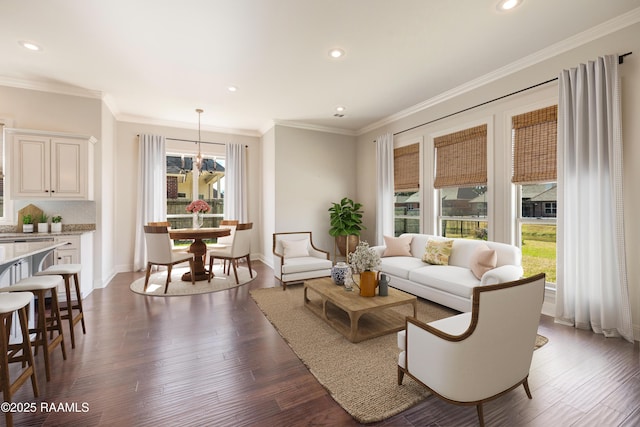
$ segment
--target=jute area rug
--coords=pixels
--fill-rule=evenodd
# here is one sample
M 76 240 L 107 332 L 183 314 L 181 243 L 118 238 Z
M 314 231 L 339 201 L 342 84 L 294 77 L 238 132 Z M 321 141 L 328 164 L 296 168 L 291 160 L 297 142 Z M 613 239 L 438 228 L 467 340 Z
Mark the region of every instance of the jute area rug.
M 140 278 L 131 283 L 130 287 L 131 291 L 138 294 L 164 297 L 173 296 L 181 296 L 198 294 L 215 292 L 233 288 L 247 283 L 257 276 L 256 271 L 253 271 L 253 278 L 251 278 L 247 267 L 239 267 L 238 270 L 239 285 L 235 281 L 235 277 L 232 269 L 229 277 L 224 273 L 221 266 L 218 265 L 213 268 L 214 276 L 209 284 L 207 280 L 201 281 L 196 281 L 194 286 L 191 282 L 182 281 L 181 278 L 184 273 L 189 271 L 188 267 L 173 268 L 167 294 L 164 294 L 164 288 L 167 276 L 167 269 L 163 269 L 150 275 L 149 285 L 146 292 L 143 292 L 145 277 Z
M 303 285 L 294 285 L 283 291 L 281 287 L 251 290 L 250 294 L 264 314 L 310 371 L 329 392 L 335 401 L 360 423 L 372 423 L 392 417 L 425 399 L 430 394 L 406 375 L 402 386 L 397 386 L 397 360 L 399 352 L 395 333 L 353 344 L 303 306 Z M 455 315 L 456 311 L 419 299 L 417 314 L 419 320 L 427 322 Z M 392 308 L 404 315 L 413 315 L 410 306 Z M 314 293 L 309 293 L 310 300 L 314 300 Z

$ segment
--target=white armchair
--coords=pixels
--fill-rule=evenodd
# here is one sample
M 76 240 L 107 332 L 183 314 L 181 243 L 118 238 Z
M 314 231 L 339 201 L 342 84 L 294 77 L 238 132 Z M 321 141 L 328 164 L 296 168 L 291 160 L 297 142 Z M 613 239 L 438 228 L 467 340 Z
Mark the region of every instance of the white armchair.
M 318 249 L 313 244 L 311 232 L 284 232 L 273 234 L 274 273 L 276 277 L 281 283 L 284 291 L 288 283 L 300 282 L 310 278 L 326 277 L 331 275 L 332 262 L 329 258 L 329 252 Z
M 451 403 L 462 405 L 476 405 L 480 426 L 484 426 L 482 404 L 500 396 L 522 384 L 528 397 L 532 398 L 527 382 L 534 349 L 544 294 L 545 274 L 541 274 L 517 281 L 474 288 L 472 311 L 426 324 L 408 316 L 405 331 L 398 332 L 398 345 L 401 351 L 398 361 L 398 384 L 401 385 L 405 374 L 422 384 L 437 396 Z

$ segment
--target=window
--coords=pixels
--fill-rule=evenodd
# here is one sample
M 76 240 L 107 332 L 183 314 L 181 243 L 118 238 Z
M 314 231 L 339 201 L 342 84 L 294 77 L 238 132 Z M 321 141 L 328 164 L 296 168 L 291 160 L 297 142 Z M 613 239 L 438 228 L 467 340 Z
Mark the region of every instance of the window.
M 439 200 L 439 213 L 438 218 L 440 235 L 448 237 L 456 237 L 478 239 L 487 239 L 488 233 L 487 208 L 487 124 L 438 137 L 434 139 L 436 169 L 434 187 L 438 190 Z
M 556 243 L 557 187 L 556 183 L 557 165 L 556 157 L 557 133 L 557 106 L 551 106 L 512 117 L 513 169 L 512 182 L 517 185 L 518 214 L 517 219 L 517 244 L 522 248 L 524 275 L 528 276 L 542 272 L 546 273 L 548 283 L 556 283 Z
M 203 199 L 211 206 L 211 211 L 204 215 L 204 227 L 217 227 L 223 217 L 224 207 L 224 187 L 225 165 L 224 159 L 216 157 L 204 157 L 202 171 L 198 174 L 197 168 L 194 167 L 194 155 L 166 154 L 167 166 L 166 178 L 167 182 L 167 216 L 172 228 L 191 228 L 193 224 L 193 215 L 185 210 L 187 206 L 192 200 Z
M 419 171 L 419 143 L 394 149 L 394 233 L 396 237 L 404 233 L 420 233 L 420 208 Z

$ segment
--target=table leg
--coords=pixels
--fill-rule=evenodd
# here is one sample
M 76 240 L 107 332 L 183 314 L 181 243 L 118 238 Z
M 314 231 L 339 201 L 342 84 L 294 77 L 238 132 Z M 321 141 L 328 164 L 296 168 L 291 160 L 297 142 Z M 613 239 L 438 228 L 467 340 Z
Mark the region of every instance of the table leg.
M 205 267 L 204 262 L 204 258 L 207 252 L 206 245 L 201 239 L 195 239 L 189 248 L 189 252 L 194 254 L 194 265 L 195 281 L 201 281 L 209 279 L 209 273 Z M 182 275 L 182 280 L 187 282 L 191 282 L 191 274 L 192 273 L 188 272 Z
M 356 340 L 358 333 L 358 326 L 359 318 L 361 317 L 361 313 L 353 313 L 349 312 L 350 324 L 350 328 L 349 341 L 353 342 L 357 342 Z

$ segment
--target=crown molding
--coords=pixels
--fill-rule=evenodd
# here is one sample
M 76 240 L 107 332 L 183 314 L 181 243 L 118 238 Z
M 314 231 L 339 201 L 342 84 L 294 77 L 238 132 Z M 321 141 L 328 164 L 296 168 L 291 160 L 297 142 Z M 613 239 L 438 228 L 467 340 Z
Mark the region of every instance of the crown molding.
M 103 99 L 103 92 L 69 85 L 62 83 L 58 83 L 46 82 L 16 78 L 0 76 L 0 85 L 10 87 L 40 91 L 60 94 L 65 95 L 77 96 L 98 99 Z
M 353 130 L 317 125 L 294 121 L 280 120 L 273 120 L 273 126 L 270 126 L 267 130 L 276 125 L 307 130 L 329 133 L 338 134 L 349 136 L 358 136 L 357 132 Z
M 640 22 L 640 7 L 575 35 L 498 69 L 450 90 L 366 126 L 355 132 L 359 136 L 419 112 L 488 84 L 541 62 L 600 38 Z
M 194 130 L 194 124 L 182 122 L 166 120 L 155 119 L 147 117 L 125 114 L 119 114 L 115 116 L 117 121 L 122 122 L 128 122 L 148 125 L 187 129 Z M 260 137 L 262 136 L 258 130 L 243 129 L 225 128 L 212 126 L 202 125 L 202 130 L 224 134 L 229 134 L 254 137 Z

